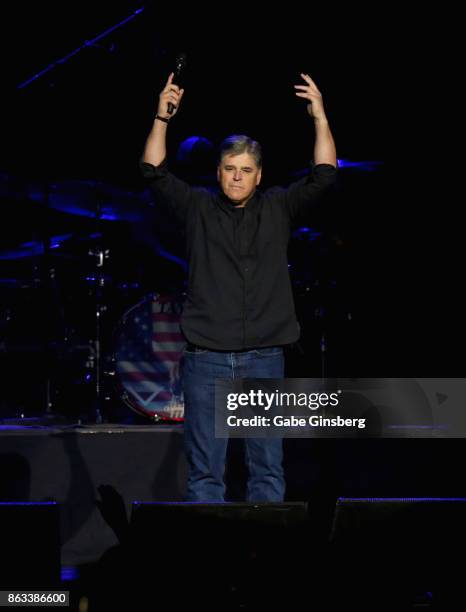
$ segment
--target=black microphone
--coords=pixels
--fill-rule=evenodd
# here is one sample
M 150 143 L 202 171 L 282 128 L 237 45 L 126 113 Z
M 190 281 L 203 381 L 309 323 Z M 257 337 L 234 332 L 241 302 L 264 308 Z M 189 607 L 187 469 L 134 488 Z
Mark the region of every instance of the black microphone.
M 176 58 L 175 65 L 174 75 L 172 83 L 179 85 L 180 83 L 180 79 L 182 71 L 185 68 L 187 59 L 185 53 L 179 53 Z M 167 110 L 169 114 L 173 113 L 175 107 L 174 107 L 173 103 L 169 102 Z

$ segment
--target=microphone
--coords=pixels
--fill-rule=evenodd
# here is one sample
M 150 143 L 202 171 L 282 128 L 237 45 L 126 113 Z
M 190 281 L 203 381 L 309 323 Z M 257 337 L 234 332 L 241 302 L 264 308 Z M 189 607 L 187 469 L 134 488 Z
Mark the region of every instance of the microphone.
M 187 61 L 185 53 L 179 53 L 176 58 L 175 65 L 174 76 L 172 82 L 173 83 L 179 86 L 181 74 L 186 65 L 186 61 Z M 175 107 L 174 107 L 173 103 L 169 102 L 167 110 L 169 114 L 173 113 Z

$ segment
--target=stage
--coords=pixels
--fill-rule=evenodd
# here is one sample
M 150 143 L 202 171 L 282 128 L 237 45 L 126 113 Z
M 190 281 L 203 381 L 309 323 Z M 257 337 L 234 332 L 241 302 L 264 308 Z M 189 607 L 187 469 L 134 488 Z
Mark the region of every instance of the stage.
M 6 424 L 0 426 L 1 501 L 55 501 L 59 504 L 62 566 L 76 566 L 97 561 L 106 550 L 118 543 L 115 533 L 104 519 L 96 501 L 102 499 L 98 489 L 101 485 L 110 485 L 123 500 L 129 521 L 133 502 L 178 502 L 183 500 L 187 470 L 183 450 L 183 425 L 148 424 L 144 425 L 97 424 L 25 426 Z M 458 439 L 414 439 L 338 440 L 286 439 L 284 443 L 287 489 L 286 502 L 304 501 L 329 525 L 333 517 L 336 501 L 340 496 L 373 498 L 460 497 L 465 493 L 463 473 L 464 440 Z M 243 502 L 246 472 L 243 462 L 242 440 L 230 440 L 226 477 L 228 501 Z
M 123 497 L 129 518 L 132 500 L 182 500 L 186 468 L 182 451 L 182 426 L 143 426 L 93 425 L 84 427 L 77 426 L 61 427 L 1 427 L 0 432 L 1 446 L 2 500 L 15 501 L 57 501 L 60 507 L 61 557 L 63 566 L 74 566 L 95 561 L 110 547 L 117 544 L 117 538 L 102 516 L 96 504 L 100 496 L 97 488 L 101 485 L 110 485 Z

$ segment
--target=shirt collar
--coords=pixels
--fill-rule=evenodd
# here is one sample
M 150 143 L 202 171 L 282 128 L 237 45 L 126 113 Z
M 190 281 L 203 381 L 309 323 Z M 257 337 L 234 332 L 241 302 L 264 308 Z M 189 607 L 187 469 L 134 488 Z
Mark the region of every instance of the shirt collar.
M 229 198 L 225 195 L 221 189 L 219 189 L 217 195 L 218 200 L 220 204 L 224 210 L 231 211 L 237 208 Z M 257 189 L 253 195 L 247 203 L 244 209 L 254 209 L 258 204 L 258 202 L 260 197 L 260 193 Z

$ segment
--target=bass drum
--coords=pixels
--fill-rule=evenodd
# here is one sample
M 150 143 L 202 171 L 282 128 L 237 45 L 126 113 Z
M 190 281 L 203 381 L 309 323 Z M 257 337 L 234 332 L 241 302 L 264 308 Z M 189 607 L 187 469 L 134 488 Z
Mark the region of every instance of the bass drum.
M 184 298 L 180 295 L 175 296 L 151 294 L 127 311 L 119 322 L 115 335 L 114 346 L 114 370 L 116 378 L 118 393 L 125 404 L 138 413 L 152 420 L 184 421 L 184 407 L 180 363 L 186 343 L 180 327 L 180 321 Z

